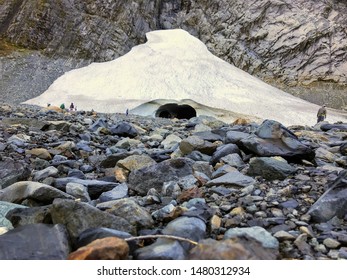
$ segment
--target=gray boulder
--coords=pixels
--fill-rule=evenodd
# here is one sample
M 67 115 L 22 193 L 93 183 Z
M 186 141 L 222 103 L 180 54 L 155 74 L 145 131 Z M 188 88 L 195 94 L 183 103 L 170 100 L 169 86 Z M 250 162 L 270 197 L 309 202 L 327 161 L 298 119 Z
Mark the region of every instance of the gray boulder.
M 137 130 L 129 123 L 125 122 L 121 122 L 109 128 L 111 134 L 116 135 L 122 137 L 126 137 L 133 138 L 137 136 L 138 134 Z
M 240 141 L 243 147 L 248 151 L 262 157 L 281 156 L 286 159 L 291 160 L 306 159 L 311 161 L 314 157 L 314 153 L 312 149 L 299 141 L 298 137 L 288 129 L 278 122 L 273 120 L 265 120 L 254 133 Z
M 249 135 L 249 133 L 247 133 L 239 131 L 228 131 L 226 134 L 225 143 L 231 143 L 236 144 L 241 140 L 248 137 Z
M 0 189 L 1 189 L 5 188 L 14 183 L 18 181 L 25 180 L 30 176 L 30 171 L 27 165 L 21 162 L 17 162 L 10 158 L 4 157 L 0 162 Z
M 288 164 L 283 158 L 267 157 L 255 157 L 250 160 L 249 164 L 249 168 L 247 172 L 248 176 L 260 176 L 268 180 L 283 180 L 296 171 L 296 168 Z
M 261 243 L 264 248 L 277 249 L 279 248 L 279 244 L 278 240 L 274 237 L 267 231 L 263 228 L 258 226 L 253 226 L 255 227 L 241 228 L 232 228 L 226 231 L 223 239 L 229 239 L 235 237 L 241 237 L 245 236 L 249 238 L 252 238 L 256 240 Z
M 114 182 L 110 182 L 98 180 L 90 179 L 81 179 L 73 177 L 65 177 L 63 178 L 57 178 L 54 182 L 54 186 L 59 189 L 65 191 L 66 191 L 66 187 L 68 183 L 74 183 L 82 185 L 86 187 L 91 198 L 93 199 L 99 197 L 103 192 L 111 190 L 119 185 L 119 183 Z
M 339 131 L 347 131 L 347 123 L 343 123 L 339 124 L 338 123 L 334 124 L 325 123 L 321 125 L 320 128 L 323 131 L 328 131 L 333 129 Z
M 96 132 L 99 130 L 97 129 L 103 128 L 107 128 L 108 126 L 107 120 L 103 119 L 104 118 L 101 118 L 97 119 L 91 126 L 90 124 L 89 130 L 94 131 L 92 132 Z
M 142 260 L 184 260 L 187 256 L 187 252 L 183 248 L 179 242 L 174 240 L 159 238 L 157 241 L 150 245 L 142 248 L 135 251 L 134 256 L 135 254 L 135 259 Z
M 155 188 L 159 192 L 161 192 L 164 182 L 175 181 L 182 177 L 193 174 L 193 170 L 192 167 L 194 163 L 192 160 L 184 158 L 179 158 L 175 159 L 171 159 L 146 167 L 132 171 L 129 176 L 128 181 L 128 185 L 129 189 L 136 191 L 140 195 L 146 195 L 151 188 Z
M 26 206 L 21 205 L 7 202 L 3 201 L 0 201 L 0 227 L 5 227 L 11 229 L 13 228 L 13 226 L 11 222 L 6 216 L 12 209 L 21 208 L 26 208 Z
M 44 179 L 48 177 L 56 177 L 59 172 L 57 168 L 53 166 L 50 166 L 42 170 L 37 171 L 33 173 L 35 182 L 36 181 L 39 181 Z
M 28 181 L 21 181 L 23 182 L 18 182 L 6 188 L 0 195 L 0 200 L 19 204 L 23 201 L 27 199 L 31 199 L 43 205 L 51 204 L 54 199 L 57 198 L 70 199 L 74 199 L 74 197 L 67 194 L 59 190 L 48 185 L 36 182 Z
M 120 199 L 124 198 L 128 196 L 128 187 L 126 183 L 122 183 L 110 191 L 104 192 L 100 195 L 99 199 L 98 199 L 101 203 L 104 202 Z
M 336 179 L 336 180 L 332 182 L 328 189 L 311 207 L 308 212 L 311 217 L 312 221 L 320 223 L 321 222 L 326 222 L 336 216 L 342 219 L 347 213 L 347 171 L 342 171 Z
M 179 147 L 181 151 L 184 155 L 192 153 L 194 151 L 198 151 L 204 154 L 211 155 L 213 154 L 217 147 L 217 146 L 208 141 L 205 140 L 199 137 L 194 135 L 195 136 L 190 136 L 184 139 L 179 143 Z
M 32 224 L 19 227 L 8 232 L 0 236 L 0 259 L 3 260 L 66 260 L 70 251 L 69 238 L 65 228 L 63 225 Z
M 340 146 L 339 150 L 342 155 L 347 156 L 347 142 L 345 143 L 344 143 Z
M 111 209 L 105 211 L 109 213 L 118 217 L 124 218 L 126 220 L 132 225 L 139 229 L 146 228 L 150 228 L 153 226 L 154 222 L 148 210 L 142 207 L 137 203 L 133 200 L 128 198 L 124 198 L 115 201 Z
M 219 162 L 220 159 L 230 154 L 236 153 L 240 155 L 241 154 L 239 149 L 237 145 L 231 143 L 229 144 L 223 145 L 217 148 L 217 149 L 213 154 L 210 160 L 210 164 L 213 165 L 214 165 Z
M 22 208 L 15 208 L 11 210 L 7 213 L 6 217 L 12 224 L 14 228 L 21 226 L 29 224 L 40 224 L 38 223 L 47 224 L 52 224 L 52 221 L 50 211 L 51 206 L 49 205 L 47 206 L 36 207 Z
M 108 213 L 106 213 L 90 205 L 82 202 L 78 202 L 70 200 L 60 199 L 54 201 L 51 211 L 52 220 L 54 224 L 61 224 L 65 225 L 69 234 L 73 241 L 85 230 L 90 229 L 88 228 L 105 227 L 110 228 L 131 233 L 135 233 L 136 231 L 134 227 L 126 220 L 124 218 L 118 217 Z
M 84 185 L 76 183 L 68 183 L 66 186 L 66 193 L 71 195 L 77 199 L 79 199 L 83 202 L 90 202 L 91 200 L 91 199 L 89 195 L 87 187 L 84 186 Z

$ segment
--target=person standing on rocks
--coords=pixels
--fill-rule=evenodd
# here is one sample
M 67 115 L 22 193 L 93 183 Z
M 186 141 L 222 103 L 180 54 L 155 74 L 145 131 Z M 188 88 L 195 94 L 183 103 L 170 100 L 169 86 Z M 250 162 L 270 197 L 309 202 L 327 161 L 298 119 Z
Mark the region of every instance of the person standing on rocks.
M 317 123 L 322 122 L 320 121 L 324 121 L 324 118 L 325 120 L 327 113 L 326 106 L 325 104 L 318 110 L 317 115 Z
M 70 111 L 74 111 L 74 107 L 75 107 L 73 103 L 71 103 L 70 106 Z

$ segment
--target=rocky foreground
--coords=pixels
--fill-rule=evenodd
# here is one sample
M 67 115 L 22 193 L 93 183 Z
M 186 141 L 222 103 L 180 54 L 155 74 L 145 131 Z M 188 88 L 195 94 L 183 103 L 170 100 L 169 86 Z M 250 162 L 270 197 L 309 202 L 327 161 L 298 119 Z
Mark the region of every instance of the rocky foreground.
M 347 174 L 345 170 L 347 163 L 347 124 L 322 123 L 313 127 L 294 126 L 286 127 L 271 119 L 257 124 L 238 119 L 233 125 L 202 116 L 188 120 L 149 118 L 118 114 L 101 114 L 93 112 L 62 112 L 26 106 L 12 107 L 3 103 L 0 107 L 0 259 L 243 259 L 347 259 Z

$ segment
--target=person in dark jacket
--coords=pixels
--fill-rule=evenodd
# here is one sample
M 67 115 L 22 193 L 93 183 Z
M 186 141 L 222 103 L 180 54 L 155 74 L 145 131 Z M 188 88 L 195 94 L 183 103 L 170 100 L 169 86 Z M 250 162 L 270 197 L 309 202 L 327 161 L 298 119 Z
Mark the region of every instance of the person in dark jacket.
M 325 120 L 327 114 L 326 105 L 324 105 L 318 110 L 317 115 L 317 123 L 322 122 L 320 121 L 324 121 L 324 118 Z

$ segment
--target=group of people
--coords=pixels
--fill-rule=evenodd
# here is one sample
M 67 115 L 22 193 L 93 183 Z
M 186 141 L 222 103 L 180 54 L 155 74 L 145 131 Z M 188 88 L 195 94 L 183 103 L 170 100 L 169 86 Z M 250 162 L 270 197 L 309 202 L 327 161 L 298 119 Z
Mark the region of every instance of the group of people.
M 75 103 L 71 103 L 69 109 L 69 111 L 77 111 L 77 107 L 73 104 Z M 65 110 L 66 108 L 65 109 L 65 105 L 63 102 L 60 106 L 60 109 Z

